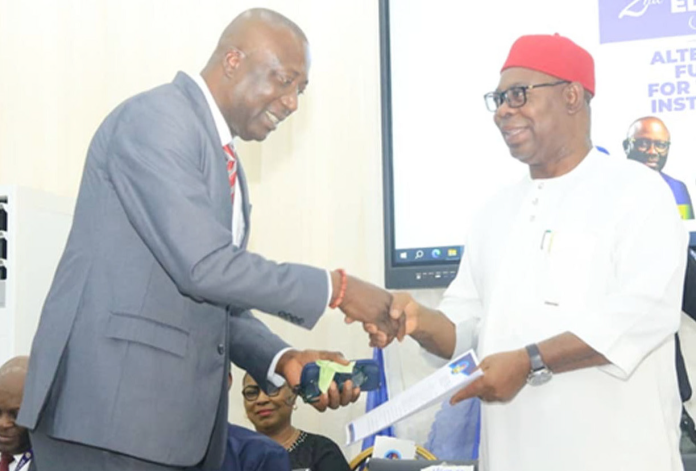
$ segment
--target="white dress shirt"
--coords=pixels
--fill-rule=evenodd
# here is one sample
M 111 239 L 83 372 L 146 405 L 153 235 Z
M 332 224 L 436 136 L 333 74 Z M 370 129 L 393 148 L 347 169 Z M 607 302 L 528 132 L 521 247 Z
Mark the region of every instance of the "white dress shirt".
M 528 177 L 495 196 L 477 217 L 471 229 L 458 275 L 446 292 L 440 309 L 457 324 L 457 354 L 477 344 L 480 357 L 520 348 L 566 332 L 573 333 L 610 361 L 609 365 L 556 374 L 549 383 L 537 387 L 526 385 L 510 403 L 484 403 L 482 408 L 481 471 L 547 471 L 682 470 L 679 448 L 681 403 L 676 379 L 674 334 L 678 328 L 688 239 L 668 187 L 657 173 L 635 162 L 616 159 L 593 150 L 572 172 L 557 178 L 536 181 Z
M 9 471 L 27 471 L 31 463 L 32 456 L 30 451 L 24 453 L 18 454 L 13 456 L 14 460 L 9 465 Z M 22 462 L 21 469 L 16 467 Z M 23 457 L 27 454 L 26 458 Z
M 229 128 L 206 83 L 200 74 L 191 74 L 190 76 L 200 88 L 205 98 L 212 115 L 221 142 L 219 146 L 223 147 L 229 144 L 233 147 L 233 137 Z M 243 191 L 235 191 L 235 195 L 233 203 L 232 231 L 233 239 L 233 244 L 238 247 L 240 246 L 246 229 L 243 214 Z M 278 352 L 271 363 L 268 372 L 267 377 L 271 382 L 277 386 L 281 386 L 285 381 L 283 377 L 274 373 L 277 363 L 284 353 L 293 349 L 287 348 Z M 332 282 L 330 273 L 327 269 L 328 289 L 326 305 L 330 304 L 332 289 Z M 237 185 L 241 181 L 237 178 Z M 242 165 L 238 161 L 237 166 Z

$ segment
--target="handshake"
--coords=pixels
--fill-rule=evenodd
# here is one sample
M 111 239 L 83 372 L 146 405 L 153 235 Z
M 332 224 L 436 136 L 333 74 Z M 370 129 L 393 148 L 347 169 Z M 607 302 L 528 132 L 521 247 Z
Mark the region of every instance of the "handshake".
M 450 358 L 453 354 L 455 342 L 455 327 L 448 318 L 440 313 L 419 304 L 407 293 L 392 293 L 338 270 L 331 273 L 333 289 L 330 306 L 337 307 L 345 314 L 346 323 L 361 322 L 370 339 L 370 346 L 384 348 L 396 338 L 400 341 L 408 335 L 412 336 L 423 348 L 444 358 Z M 276 372 L 282 375 L 293 387 L 300 383 L 301 371 L 305 364 L 321 359 L 334 361 L 344 365 L 349 363 L 340 353 L 334 352 L 307 350 L 300 351 L 292 350 L 285 353 L 278 362 Z M 356 401 L 359 395 L 359 389 L 348 387 L 341 391 L 333 384 L 327 394 L 323 394 L 317 402 L 311 404 L 319 410 L 344 406 Z
M 400 341 L 407 335 L 411 334 L 416 330 L 418 323 L 418 304 L 406 293 L 391 293 L 376 286 L 357 278 L 334 271 L 332 274 L 333 290 L 332 302 L 339 301 L 337 306 L 345 315 L 345 323 L 361 322 L 370 339 L 370 346 L 384 348 L 396 338 Z

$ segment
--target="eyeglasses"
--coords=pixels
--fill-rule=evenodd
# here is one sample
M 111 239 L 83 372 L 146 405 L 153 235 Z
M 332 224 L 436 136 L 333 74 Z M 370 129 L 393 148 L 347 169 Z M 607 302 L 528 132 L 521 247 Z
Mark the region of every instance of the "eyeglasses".
M 527 101 L 527 92 L 533 89 L 553 86 L 570 83 L 571 82 L 563 80 L 558 82 L 536 84 L 525 86 L 513 86 L 501 92 L 491 92 L 484 95 L 484 100 L 489 111 L 494 112 L 505 102 L 511 108 L 519 108 L 525 105 Z
M 258 385 L 248 385 L 242 390 L 242 394 L 245 400 L 251 402 L 256 401 L 260 395 L 261 389 Z M 280 392 L 281 388 L 276 387 L 271 384 L 267 384 L 267 391 L 263 392 L 269 397 L 273 397 L 277 396 Z
M 670 141 L 658 140 L 654 140 L 647 138 L 630 138 L 629 140 L 633 145 L 634 148 L 641 152 L 646 152 L 653 146 L 658 153 L 664 153 L 668 151 L 671 143 Z

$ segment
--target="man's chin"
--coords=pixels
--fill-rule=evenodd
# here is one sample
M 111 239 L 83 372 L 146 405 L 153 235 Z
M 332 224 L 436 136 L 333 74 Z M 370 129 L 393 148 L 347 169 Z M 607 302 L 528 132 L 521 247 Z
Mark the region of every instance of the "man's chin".
M 528 152 L 524 152 L 519 146 L 509 146 L 510 155 L 514 158 L 522 163 L 526 163 L 532 158 Z
M 263 141 L 267 138 L 271 131 L 269 130 L 250 130 L 239 135 L 242 140 L 247 141 L 255 141 L 259 142 Z
M 16 454 L 15 450 L 19 448 L 20 448 L 18 443 L 10 443 L 12 444 L 7 443 L 3 443 L 0 447 L 0 453 L 3 453 Z

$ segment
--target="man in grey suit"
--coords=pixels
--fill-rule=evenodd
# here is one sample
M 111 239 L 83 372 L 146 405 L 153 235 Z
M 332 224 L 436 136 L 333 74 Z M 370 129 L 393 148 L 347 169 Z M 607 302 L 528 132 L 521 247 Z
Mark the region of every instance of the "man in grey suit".
M 45 304 L 33 346 L 19 422 L 31 431 L 37 465 L 42 471 L 114 469 L 167 470 L 199 465 L 208 470 L 222 464 L 227 421 L 227 374 L 230 360 L 249 372 L 265 388 L 267 382 L 298 384 L 303 364 L 321 358 L 343 361 L 336 353 L 292 350 L 248 312 L 252 307 L 311 329 L 328 305 L 340 308 L 350 319 L 384 323 L 385 330 L 392 327 L 387 313 L 391 295 L 340 270 L 331 272 L 297 264 L 277 264 L 246 250 L 249 222 L 249 201 L 243 171 L 233 148 L 229 147 L 233 137 L 261 141 L 298 107 L 298 98 L 308 83 L 309 56 L 307 39 L 297 25 L 275 12 L 255 8 L 240 15 L 224 30 L 218 45 L 199 78 L 179 73 L 172 82 L 136 96 L 117 107 L 100 126 L 89 148 L 70 236 Z M 351 403 L 360 392 L 349 387 L 340 395 L 334 385 L 315 407 L 321 410 Z

